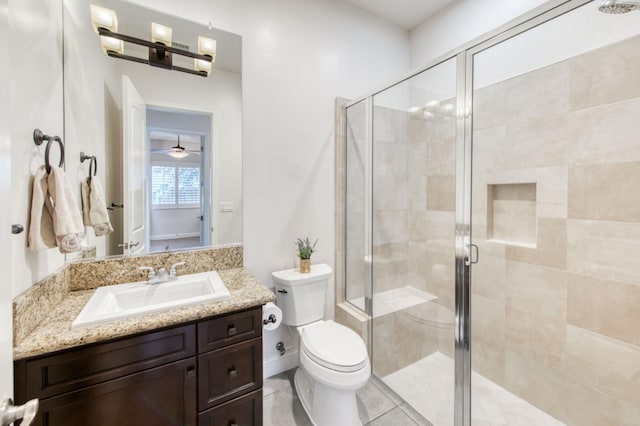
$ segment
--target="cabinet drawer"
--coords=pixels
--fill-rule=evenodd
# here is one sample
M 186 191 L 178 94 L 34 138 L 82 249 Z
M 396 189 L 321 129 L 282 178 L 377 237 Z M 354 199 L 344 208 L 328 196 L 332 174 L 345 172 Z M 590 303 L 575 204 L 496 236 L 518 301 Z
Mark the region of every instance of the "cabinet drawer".
M 198 391 L 198 410 L 204 410 L 213 406 L 232 399 L 240 395 L 262 387 L 262 338 L 257 338 L 203 354 L 198 357 Z
M 61 426 L 80 425 L 103 426 L 139 426 L 143 425 L 164 426 L 195 426 L 197 420 L 195 399 L 196 395 L 196 359 L 193 357 L 162 366 L 58 396 L 41 400 L 39 412 L 33 424 L 39 426 Z
M 207 321 L 198 324 L 198 351 L 201 353 L 220 348 L 227 345 L 262 336 L 262 308 L 258 307 L 250 310 L 220 317 Z
M 232 400 L 199 414 L 198 419 L 198 426 L 260 426 L 263 424 L 262 401 L 262 390 L 258 390 L 246 395 Z
M 60 354 L 16 362 L 16 377 L 22 377 L 25 381 L 16 380 L 16 399 L 20 401 L 32 398 L 44 398 L 70 391 L 182 359 L 195 355 L 195 324 L 176 328 L 78 349 Z

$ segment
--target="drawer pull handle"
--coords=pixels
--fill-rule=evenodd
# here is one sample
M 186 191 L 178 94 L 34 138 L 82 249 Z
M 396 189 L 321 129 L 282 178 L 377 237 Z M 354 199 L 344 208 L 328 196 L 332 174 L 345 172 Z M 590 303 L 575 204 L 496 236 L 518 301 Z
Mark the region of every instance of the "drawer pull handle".
M 230 367 L 232 368 L 228 369 L 228 374 L 229 378 L 233 379 L 237 377 L 237 369 L 236 371 L 235 367 Z
M 237 332 L 236 328 L 232 325 L 231 324 L 228 328 L 228 335 L 229 337 L 234 336 L 238 333 Z
M 187 378 L 192 378 L 196 376 L 196 371 L 195 367 L 188 367 L 186 371 Z

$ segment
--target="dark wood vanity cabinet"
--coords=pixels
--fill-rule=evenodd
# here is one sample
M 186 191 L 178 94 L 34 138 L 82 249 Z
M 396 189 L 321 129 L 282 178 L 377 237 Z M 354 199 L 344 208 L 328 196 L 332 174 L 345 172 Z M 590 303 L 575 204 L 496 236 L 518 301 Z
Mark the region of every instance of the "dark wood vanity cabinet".
M 33 424 L 50 426 L 95 425 L 100 426 L 121 425 L 160 425 L 253 426 L 262 425 L 262 307 L 251 309 L 135 336 L 76 348 L 59 353 L 15 361 L 15 398 L 18 403 L 23 403 L 32 398 L 40 398 L 39 413 Z

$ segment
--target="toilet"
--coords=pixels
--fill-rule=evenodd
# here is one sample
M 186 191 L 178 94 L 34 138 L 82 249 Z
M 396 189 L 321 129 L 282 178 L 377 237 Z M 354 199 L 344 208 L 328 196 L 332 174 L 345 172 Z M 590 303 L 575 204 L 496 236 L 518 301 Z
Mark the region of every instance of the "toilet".
M 277 297 L 277 304 L 283 312 L 282 323 L 289 326 L 296 327 L 299 334 L 299 365 L 294 378 L 295 387 L 304 408 L 313 423 L 317 426 L 352 426 L 361 425 L 358 414 L 355 392 L 366 384 L 371 374 L 370 362 L 365 344 L 359 335 L 350 329 L 331 320 L 324 320 L 325 296 L 326 290 L 332 270 L 327 264 L 312 265 L 310 273 L 300 273 L 296 268 L 272 273 Z

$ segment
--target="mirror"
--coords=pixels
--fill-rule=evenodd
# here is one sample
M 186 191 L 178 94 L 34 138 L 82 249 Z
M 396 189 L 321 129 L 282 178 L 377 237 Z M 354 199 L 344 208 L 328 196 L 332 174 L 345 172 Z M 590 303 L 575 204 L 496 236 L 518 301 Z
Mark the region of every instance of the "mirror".
M 83 257 L 139 254 L 197 247 L 242 243 L 242 96 L 241 37 L 237 35 L 164 14 L 119 0 L 64 0 L 64 111 L 67 175 L 76 178 L 80 201 L 80 183 L 88 178 L 91 160 L 80 162 L 80 153 L 96 157 L 98 179 L 103 186 L 108 215 L 115 232 L 97 238 L 91 227 L 87 228 L 87 250 Z M 217 51 L 211 74 L 205 77 L 106 56 L 101 47 L 100 36 L 94 32 L 91 22 L 90 3 L 115 11 L 118 22 L 118 33 L 150 41 L 152 21 L 172 28 L 173 47 L 197 53 L 199 36 L 217 40 Z M 147 47 L 124 42 L 125 54 L 142 58 L 148 55 Z M 173 54 L 173 65 L 194 69 L 193 59 Z M 176 158 L 175 151 L 183 151 L 183 158 Z

